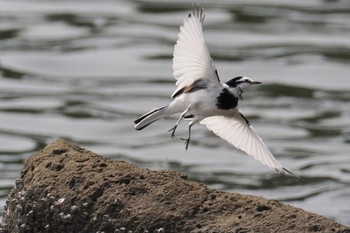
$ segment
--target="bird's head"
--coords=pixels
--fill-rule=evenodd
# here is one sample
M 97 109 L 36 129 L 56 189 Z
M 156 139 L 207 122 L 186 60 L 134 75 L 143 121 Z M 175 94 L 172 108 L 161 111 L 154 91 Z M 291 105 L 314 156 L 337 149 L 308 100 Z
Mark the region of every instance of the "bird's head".
M 242 95 L 245 90 L 252 85 L 259 84 L 261 84 L 261 82 L 255 81 L 250 78 L 242 76 L 238 76 L 226 82 L 226 85 L 230 88 L 228 89 L 232 89 L 232 92 L 241 99 L 242 99 Z

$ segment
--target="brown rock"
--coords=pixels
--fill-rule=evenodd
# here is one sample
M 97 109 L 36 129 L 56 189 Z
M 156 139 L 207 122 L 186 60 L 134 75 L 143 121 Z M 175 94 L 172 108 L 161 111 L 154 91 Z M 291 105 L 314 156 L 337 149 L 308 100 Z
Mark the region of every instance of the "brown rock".
M 230 193 L 209 189 L 202 184 L 188 180 L 186 175 L 173 171 L 155 171 L 139 168 L 122 161 L 112 161 L 63 140 L 58 140 L 32 156 L 27 160 L 21 174 L 20 178 L 11 192 L 7 204 L 7 210 L 3 219 L 3 224 L 2 232 L 124 232 L 132 231 L 137 232 L 191 232 L 345 232 L 350 232 L 350 228 L 342 225 L 318 215 L 274 201 L 268 200 L 255 196 Z

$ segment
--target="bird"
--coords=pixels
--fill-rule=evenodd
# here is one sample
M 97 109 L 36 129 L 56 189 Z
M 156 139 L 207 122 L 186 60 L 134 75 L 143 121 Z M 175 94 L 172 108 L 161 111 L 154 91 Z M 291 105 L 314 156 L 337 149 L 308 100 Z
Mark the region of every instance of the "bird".
M 252 86 L 262 84 L 260 82 L 244 76 L 238 76 L 233 78 L 226 82 L 221 82 L 215 65 L 204 40 L 203 31 L 203 25 L 205 17 L 203 8 L 197 5 L 189 12 L 187 17 L 180 28 L 177 41 L 174 47 L 172 69 L 173 67 L 173 75 L 176 81 L 176 88 L 171 96 L 172 100 L 169 105 L 154 109 L 142 115 L 134 121 L 136 130 L 141 130 L 158 120 L 176 114 L 180 115 L 174 126 L 169 131 L 174 139 L 176 130 L 180 122 L 184 119 L 190 121 L 188 125 L 188 138 L 180 138 L 185 141 L 185 149 L 187 150 L 190 143 L 192 126 L 199 122 L 204 125 L 211 131 L 238 149 L 253 157 L 270 168 L 275 170 L 279 173 L 296 177 L 296 175 L 280 164 L 270 151 L 249 121 L 238 108 L 238 102 L 243 99 L 243 92 Z

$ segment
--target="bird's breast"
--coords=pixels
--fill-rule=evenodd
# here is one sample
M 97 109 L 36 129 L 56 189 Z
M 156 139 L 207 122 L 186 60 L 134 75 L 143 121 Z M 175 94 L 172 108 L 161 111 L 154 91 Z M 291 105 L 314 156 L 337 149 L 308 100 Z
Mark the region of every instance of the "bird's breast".
M 220 93 L 218 97 L 216 99 L 216 107 L 219 109 L 225 110 L 234 109 L 238 104 L 238 98 L 235 97 L 228 89 L 224 88 Z

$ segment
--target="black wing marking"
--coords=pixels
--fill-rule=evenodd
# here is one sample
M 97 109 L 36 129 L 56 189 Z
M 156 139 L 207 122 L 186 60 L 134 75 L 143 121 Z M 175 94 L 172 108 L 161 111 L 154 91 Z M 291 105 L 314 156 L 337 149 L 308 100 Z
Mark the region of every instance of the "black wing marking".
M 180 95 L 184 93 L 188 93 L 197 91 L 203 89 L 207 88 L 207 85 L 204 80 L 200 79 L 198 80 L 197 80 L 190 85 L 188 86 L 186 86 L 178 91 L 172 95 L 172 98 L 175 98 Z

